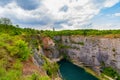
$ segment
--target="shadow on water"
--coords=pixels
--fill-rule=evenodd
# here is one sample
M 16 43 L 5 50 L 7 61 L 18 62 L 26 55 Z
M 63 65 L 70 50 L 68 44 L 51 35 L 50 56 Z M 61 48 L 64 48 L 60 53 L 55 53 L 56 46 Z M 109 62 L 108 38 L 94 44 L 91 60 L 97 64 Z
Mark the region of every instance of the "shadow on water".
M 82 68 L 79 67 L 64 59 L 59 62 L 58 63 L 60 66 L 60 72 L 63 78 L 63 80 L 99 80 L 97 78 L 88 73 Z

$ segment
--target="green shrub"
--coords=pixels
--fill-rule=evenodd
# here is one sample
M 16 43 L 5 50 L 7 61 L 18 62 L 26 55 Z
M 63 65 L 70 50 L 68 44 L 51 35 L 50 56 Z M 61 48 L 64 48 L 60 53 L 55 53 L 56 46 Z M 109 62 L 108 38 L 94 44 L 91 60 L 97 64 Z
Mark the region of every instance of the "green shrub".
M 44 68 L 47 72 L 47 74 L 51 77 L 56 75 L 58 71 L 58 67 L 59 68 L 57 63 L 52 63 L 52 64 L 47 62 L 47 63 L 44 64 Z
M 16 46 L 18 51 L 17 56 L 23 60 L 25 60 L 29 57 L 30 53 L 30 49 L 28 48 L 28 44 L 24 41 L 20 40 L 16 42 Z
M 72 47 L 66 45 L 60 44 L 58 45 L 59 49 L 65 49 L 63 48 L 67 49 Z
M 84 45 L 84 42 L 79 42 L 76 44 Z
M 1 65 L 0 67 L 0 77 L 1 77 L 5 76 L 6 72 L 5 67 L 4 69 Z M 0 80 L 1 80 L 1 79 L 0 78 Z
M 120 80 L 120 74 L 117 72 L 111 67 L 106 67 L 103 69 L 103 73 L 113 78 L 117 77 L 117 80 Z
M 15 42 L 15 45 L 11 46 L 8 47 L 8 49 L 10 53 L 11 56 L 16 56 L 22 60 L 26 60 L 29 56 L 30 54 L 30 50 L 27 43 L 26 42 L 22 40 L 19 40 Z
M 51 79 L 47 76 L 41 76 L 39 80 L 49 80 Z
M 53 77 L 55 77 L 58 71 L 59 67 L 57 63 L 53 63 L 49 62 L 49 59 L 48 61 L 46 57 L 43 57 L 45 61 L 43 65 L 43 67 L 46 71 L 48 75 L 48 76 Z
M 114 53 L 116 51 L 114 47 L 112 50 Z
M 36 73 L 33 74 L 28 76 L 26 76 L 23 78 L 21 79 L 24 80 L 49 80 L 51 79 L 47 76 L 42 76 Z
M 20 70 L 22 70 L 23 65 L 22 64 L 20 60 L 16 60 L 16 61 L 13 65 L 13 69 Z
M 4 66 L 0 66 L 0 80 L 21 80 L 19 78 L 21 77 L 22 73 L 22 71 L 18 69 L 18 70 L 10 68 L 7 70 Z
M 22 72 L 18 70 L 11 70 L 7 71 L 6 77 L 5 75 L 3 78 L 3 80 L 20 80 L 20 79 Z

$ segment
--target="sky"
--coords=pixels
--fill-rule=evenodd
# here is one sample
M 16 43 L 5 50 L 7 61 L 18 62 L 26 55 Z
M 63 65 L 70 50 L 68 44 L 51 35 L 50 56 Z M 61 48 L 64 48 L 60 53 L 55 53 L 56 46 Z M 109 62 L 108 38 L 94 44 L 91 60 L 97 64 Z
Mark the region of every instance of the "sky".
M 38 29 L 48 30 L 52 30 L 53 26 L 56 30 L 71 29 L 69 30 L 78 29 L 120 29 L 120 0 L 0 0 L 0 18 L 4 17 L 7 18 L 11 19 L 11 20 L 14 25 L 18 25 L 21 27 L 26 27 Z

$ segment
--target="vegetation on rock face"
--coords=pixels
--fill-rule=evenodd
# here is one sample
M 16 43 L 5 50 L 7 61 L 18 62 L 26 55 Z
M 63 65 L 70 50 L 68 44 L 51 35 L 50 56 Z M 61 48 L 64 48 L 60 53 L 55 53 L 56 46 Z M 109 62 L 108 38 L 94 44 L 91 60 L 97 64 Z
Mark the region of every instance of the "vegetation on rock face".
M 24 62 L 32 55 L 31 53 L 31 49 L 32 45 L 37 45 L 37 41 L 33 41 L 36 37 L 36 36 L 39 32 L 38 30 L 30 29 L 26 29 L 28 28 L 24 29 L 20 28 L 17 26 L 13 26 L 9 20 L 7 23 L 7 17 L 4 22 L 3 19 L 0 19 L 0 80 L 49 80 L 51 79 L 47 76 L 42 76 L 38 74 L 40 73 L 35 73 L 39 71 L 34 71 L 34 74 L 29 75 L 25 76 L 22 71 L 24 66 L 23 65 Z
M 35 74 L 30 75 L 23 78 L 22 80 L 49 80 L 51 79 L 47 76 L 41 76 L 35 73 Z
M 77 42 L 71 41 L 72 43 L 82 45 L 83 47 L 84 43 L 85 42 Z
M 45 62 L 44 63 L 43 67 L 46 71 L 48 75 L 49 76 L 53 78 L 57 76 L 56 73 L 57 75 L 59 67 L 57 63 L 53 62 L 51 62 L 46 58 L 44 57 Z
M 60 44 L 58 46 L 59 49 L 67 49 L 72 47 L 66 45 Z
M 14 37 L 7 34 L 1 34 L 0 37 L 0 45 L 1 45 L 0 49 L 5 51 L 3 51 L 4 54 L 6 50 L 6 55 L 12 57 L 16 57 L 22 60 L 25 60 L 29 57 L 30 53 L 30 48 L 28 48 L 28 46 L 27 42 L 26 42 L 23 40 L 19 38 L 21 37 L 15 36 Z
M 120 80 L 120 74 L 117 72 L 111 67 L 106 67 L 103 69 L 103 73 L 106 74 L 106 75 L 111 77 L 117 80 Z
M 19 80 L 23 77 L 21 76 L 22 74 L 22 61 L 27 60 L 30 55 L 30 49 L 28 47 L 27 42 L 26 42 L 23 40 L 18 36 L 13 36 L 15 37 L 8 35 L 10 34 L 2 33 L 0 36 L 0 80 Z
M 112 50 L 114 53 L 116 51 L 114 47 Z

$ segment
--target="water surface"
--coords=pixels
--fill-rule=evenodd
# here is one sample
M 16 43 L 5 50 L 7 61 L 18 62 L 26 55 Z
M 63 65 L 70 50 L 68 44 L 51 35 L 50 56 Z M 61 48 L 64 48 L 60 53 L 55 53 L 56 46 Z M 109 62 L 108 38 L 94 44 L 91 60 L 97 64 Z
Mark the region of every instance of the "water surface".
M 61 60 L 59 63 L 60 67 L 60 72 L 63 78 L 63 80 L 99 80 L 97 78 L 86 72 L 85 71 L 84 69 L 79 67 L 64 59 L 65 60 Z

